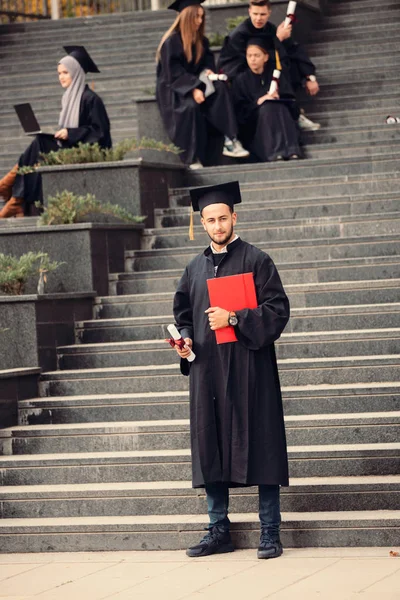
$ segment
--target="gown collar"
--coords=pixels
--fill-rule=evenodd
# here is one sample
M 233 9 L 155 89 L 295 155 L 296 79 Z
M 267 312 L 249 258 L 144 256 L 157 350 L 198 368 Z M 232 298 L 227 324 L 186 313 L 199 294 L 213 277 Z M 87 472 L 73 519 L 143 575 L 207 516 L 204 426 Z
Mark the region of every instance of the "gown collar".
M 242 243 L 242 241 L 239 236 L 237 238 L 226 246 L 226 249 L 229 254 L 231 252 Z M 208 255 L 212 254 L 211 246 L 209 246 L 205 249 L 204 254 L 206 256 L 210 256 Z

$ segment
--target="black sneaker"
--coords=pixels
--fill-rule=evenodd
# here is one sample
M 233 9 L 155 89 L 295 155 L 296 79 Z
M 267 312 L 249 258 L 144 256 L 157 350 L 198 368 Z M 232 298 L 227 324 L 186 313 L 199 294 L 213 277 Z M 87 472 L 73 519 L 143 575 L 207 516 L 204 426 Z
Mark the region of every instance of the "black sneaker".
M 233 552 L 234 548 L 231 539 L 229 530 L 216 526 L 211 528 L 198 545 L 188 548 L 186 552 L 187 556 L 192 557 L 201 557 L 219 553 L 224 553 Z
M 282 555 L 283 551 L 282 545 L 279 538 L 279 535 L 272 535 L 266 530 L 261 530 L 260 543 L 257 553 L 257 558 L 262 559 L 276 558 Z

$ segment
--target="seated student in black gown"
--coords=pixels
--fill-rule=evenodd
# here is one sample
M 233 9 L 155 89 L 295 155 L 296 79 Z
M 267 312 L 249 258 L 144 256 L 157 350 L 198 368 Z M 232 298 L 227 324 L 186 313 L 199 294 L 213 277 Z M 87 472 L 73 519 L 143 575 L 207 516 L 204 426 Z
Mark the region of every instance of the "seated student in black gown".
M 58 130 L 54 136 L 38 134 L 20 157 L 18 162 L 8 174 L 0 180 L 0 195 L 7 201 L 0 213 L 0 218 L 21 217 L 29 210 L 29 206 L 38 201 L 42 201 L 42 187 L 41 176 L 38 172 L 24 175 L 17 175 L 18 168 L 24 166 L 32 166 L 38 163 L 40 154 L 74 146 L 80 142 L 85 143 L 99 143 L 100 147 L 108 148 L 112 145 L 109 119 L 104 105 L 100 97 L 85 84 L 85 72 L 100 72 L 83 46 L 65 47 L 69 55 L 61 59 L 58 65 L 58 73 L 60 84 L 65 90 L 62 100 L 62 107 L 59 119 Z
M 269 93 L 275 67 L 275 52 L 267 49 L 269 43 L 263 38 L 249 38 L 246 53 L 248 68 L 236 77 L 232 87 L 234 104 L 239 126 L 239 136 L 243 144 L 259 161 L 263 162 L 284 159 L 298 158 L 300 154 L 298 127 L 296 121 L 298 114 L 295 103 L 289 98 L 280 99 L 278 91 Z
M 316 74 L 316 69 L 303 46 L 292 39 L 292 25 L 286 26 L 284 21 L 277 27 L 270 22 L 272 7 L 270 0 L 249 0 L 249 17 L 236 27 L 225 39 L 220 55 L 218 67 L 233 80 L 240 72 L 246 69 L 246 47 L 249 39 L 253 37 L 266 37 L 279 53 L 282 64 L 288 70 L 286 83 L 297 93 L 300 89 L 304 87 L 308 95 L 313 96 L 318 95 L 319 89 Z M 298 120 L 299 128 L 306 130 L 316 130 L 320 128 L 320 124 L 312 122 L 301 110 Z
M 156 98 L 165 128 L 172 142 L 183 151 L 180 155 L 182 161 L 187 165 L 195 168 L 207 165 L 218 164 L 222 149 L 224 155 L 231 156 L 236 158 L 248 156 L 248 152 L 244 150 L 237 140 L 237 126 L 228 86 L 224 81 L 212 81 L 215 91 L 207 96 L 205 83 L 200 78 L 215 72 L 214 56 L 210 50 L 208 39 L 204 36 L 205 20 L 205 11 L 199 4 L 204 0 L 176 0 L 169 8 L 179 13 L 173 24 L 163 36 L 156 54 L 157 71 Z

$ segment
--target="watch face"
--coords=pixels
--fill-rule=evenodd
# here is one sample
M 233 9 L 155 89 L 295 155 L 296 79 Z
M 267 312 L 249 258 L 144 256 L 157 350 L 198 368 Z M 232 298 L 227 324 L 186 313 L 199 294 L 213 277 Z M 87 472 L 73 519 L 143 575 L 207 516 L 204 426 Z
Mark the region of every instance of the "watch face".
M 238 320 L 236 316 L 231 316 L 229 319 L 229 324 L 232 326 L 236 326 L 238 324 Z

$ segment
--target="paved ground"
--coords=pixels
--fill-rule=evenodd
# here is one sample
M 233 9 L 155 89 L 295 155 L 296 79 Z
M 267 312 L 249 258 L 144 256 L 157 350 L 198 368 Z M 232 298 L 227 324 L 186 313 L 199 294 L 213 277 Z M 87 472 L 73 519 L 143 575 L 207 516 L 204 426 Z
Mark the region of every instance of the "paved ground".
M 0 599 L 15 600 L 100 600 L 104 599 L 123 600 L 219 600 L 228 599 L 261 600 L 268 597 L 277 600 L 353 600 L 400 600 L 400 558 L 390 557 L 390 548 L 331 548 L 325 549 L 288 549 L 281 558 L 267 561 L 256 560 L 254 550 L 241 550 L 232 554 L 202 559 L 188 559 L 183 552 L 124 552 L 102 553 L 16 554 L 0 555 Z

